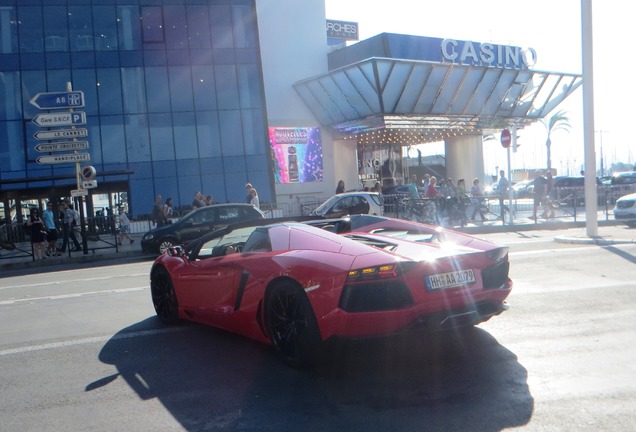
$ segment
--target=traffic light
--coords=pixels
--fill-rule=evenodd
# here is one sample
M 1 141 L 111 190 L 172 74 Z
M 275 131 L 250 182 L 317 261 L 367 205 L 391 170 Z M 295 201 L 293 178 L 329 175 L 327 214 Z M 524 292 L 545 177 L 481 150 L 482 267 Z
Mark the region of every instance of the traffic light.
M 517 148 L 520 146 L 519 141 L 520 136 L 516 127 L 513 127 L 512 130 L 512 150 L 513 152 L 517 152 Z

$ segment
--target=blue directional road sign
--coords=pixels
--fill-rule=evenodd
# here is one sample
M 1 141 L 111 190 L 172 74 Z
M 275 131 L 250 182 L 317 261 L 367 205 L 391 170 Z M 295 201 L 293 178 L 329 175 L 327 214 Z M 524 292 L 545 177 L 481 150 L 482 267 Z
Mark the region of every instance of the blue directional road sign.
M 30 101 L 32 105 L 40 109 L 58 109 L 79 108 L 84 107 L 84 95 L 82 91 L 73 91 L 69 92 L 62 92 L 40 93 L 36 94 Z

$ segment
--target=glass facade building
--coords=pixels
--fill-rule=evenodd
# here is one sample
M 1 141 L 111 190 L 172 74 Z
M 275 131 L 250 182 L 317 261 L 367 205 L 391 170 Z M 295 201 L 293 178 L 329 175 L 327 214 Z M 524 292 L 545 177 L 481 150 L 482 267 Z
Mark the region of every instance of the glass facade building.
M 245 201 L 245 183 L 250 182 L 257 187 L 262 202 L 271 201 L 272 176 L 255 7 L 253 0 L 0 0 L 0 195 L 6 207 L 8 200 L 19 198 L 48 198 L 52 195 L 65 196 L 75 187 L 75 164 L 43 165 L 36 162 L 38 157 L 49 154 L 36 151 L 34 133 L 44 129 L 30 121 L 41 111 L 29 102 L 37 93 L 66 91 L 69 82 L 74 90 L 84 91 L 88 134 L 90 163 L 97 171 L 98 193 L 126 192 L 129 210 L 134 215 L 150 213 L 156 193 L 173 199 L 176 206 L 189 206 L 196 191 L 213 195 L 216 202 Z

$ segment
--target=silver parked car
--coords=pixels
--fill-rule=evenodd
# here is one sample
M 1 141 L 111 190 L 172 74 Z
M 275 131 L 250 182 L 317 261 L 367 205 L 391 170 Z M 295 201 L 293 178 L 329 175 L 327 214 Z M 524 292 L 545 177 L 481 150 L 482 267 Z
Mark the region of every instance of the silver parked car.
M 616 201 L 614 209 L 613 208 L 614 218 L 618 221 L 625 222 L 628 226 L 636 228 L 636 193 L 632 193 L 621 197 Z

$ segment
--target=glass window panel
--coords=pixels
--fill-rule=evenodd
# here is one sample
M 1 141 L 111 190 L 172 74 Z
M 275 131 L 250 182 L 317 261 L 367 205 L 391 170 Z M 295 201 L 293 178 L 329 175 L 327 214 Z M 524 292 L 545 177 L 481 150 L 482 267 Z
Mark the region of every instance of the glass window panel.
M 244 5 L 234 5 L 232 8 L 233 25 L 235 46 L 237 48 L 249 48 L 256 47 L 256 24 L 255 13 L 252 6 Z
M 146 91 L 148 102 L 148 112 L 170 112 L 170 97 L 167 68 L 163 67 L 145 67 Z
M 70 69 L 65 69 L 61 70 L 49 70 L 46 76 L 47 86 L 47 91 L 52 92 L 63 92 L 67 90 L 67 83 L 71 81 L 71 73 Z
M 148 6 L 146 7 L 141 7 L 141 20 L 143 32 L 143 41 L 147 43 L 151 43 L 164 42 L 164 29 L 162 8 L 158 6 Z
M 221 65 L 219 66 L 215 66 L 215 76 L 217 97 L 218 107 L 221 109 L 236 109 L 240 107 L 239 100 L 239 94 L 237 85 L 236 68 L 234 65 Z
M 199 158 L 194 113 L 175 113 L 173 116 L 173 129 L 176 153 L 176 158 L 180 159 Z
M 16 11 L 14 7 L 6 6 L 0 6 L 0 53 L 18 53 L 18 32 Z
M 194 90 L 194 102 L 196 110 L 213 110 L 217 108 L 216 95 L 214 76 L 214 70 L 213 66 L 195 66 L 191 67 Z
M 100 118 L 101 133 L 102 155 L 103 163 L 126 163 L 127 159 L 126 154 L 126 146 L 125 133 L 122 116 L 106 116 L 102 115 Z
M 120 70 L 115 68 L 110 68 L 106 69 L 97 69 L 99 110 L 101 115 L 116 114 L 121 114 L 123 110 L 121 90 Z
M 170 90 L 172 111 L 193 111 L 193 102 L 192 83 L 190 69 L 189 67 L 177 66 L 175 67 L 169 67 Z
M 92 17 L 91 8 L 88 6 L 70 6 L 68 10 L 69 29 L 70 39 L 70 47 L 71 51 L 89 51 L 94 50 L 94 43 Z
M 20 76 L 19 72 L 0 72 L 0 120 L 15 120 L 22 118 L 20 99 L 21 101 L 20 84 Z
M 43 10 L 46 17 L 44 21 L 44 40 L 45 50 L 48 52 L 53 52 L 68 51 L 68 39 L 67 8 L 63 6 L 45 6 Z
M 197 132 L 199 148 L 199 154 L 201 158 L 212 157 L 217 157 L 222 155 L 221 150 L 221 142 L 219 132 L 220 131 L 218 117 L 218 113 L 215 111 L 197 111 L 196 116 Z
M 117 16 L 119 40 L 119 50 L 137 50 L 141 49 L 141 16 L 139 6 L 117 6 Z
M 165 30 L 167 49 L 186 49 L 188 46 L 188 32 L 185 13 L 185 6 L 164 6 L 164 16 Z
M 149 114 L 150 136 L 152 158 L 154 161 L 165 160 L 175 160 L 175 155 L 173 137 L 171 114 Z
M 240 104 L 241 108 L 261 108 L 261 80 L 256 65 L 238 65 L 239 84 Z
M 19 30 L 18 28 L 19 35 L 20 51 L 25 53 L 38 52 L 43 52 L 43 34 L 42 7 L 19 6 L 18 8 Z
M 38 93 L 47 91 L 44 71 L 24 71 L 22 74 L 22 104 L 24 111 L 24 118 L 31 118 L 37 114 L 40 110 L 29 103 L 30 99 Z
M 242 133 L 241 113 L 237 110 L 227 110 L 225 111 L 219 111 L 220 129 L 223 157 L 236 156 L 245 154 Z
M 125 116 L 126 148 L 128 156 L 128 162 L 142 162 L 150 160 L 151 156 L 150 147 L 149 126 L 147 117 L 144 113 L 143 115 L 129 115 Z
M 211 48 L 211 38 L 209 16 L 207 6 L 187 6 L 187 16 L 189 40 L 190 48 L 200 49 Z
M 115 6 L 93 6 L 94 31 L 95 43 L 95 49 L 98 51 L 113 51 L 118 49 L 117 20 L 116 10 Z
M 231 22 L 232 23 L 230 7 L 223 5 L 215 5 L 210 7 L 210 22 L 212 34 L 212 44 L 213 48 L 233 48 L 234 46 Z
M 147 111 L 146 106 L 146 99 L 144 73 L 143 68 L 139 67 L 133 67 L 129 68 L 122 68 L 121 72 L 122 88 L 125 113 L 144 113 Z
M 263 112 L 259 110 L 242 110 L 242 118 L 245 154 L 254 155 L 264 154 L 268 150 L 264 144 L 268 141 L 263 118 Z
M 89 115 L 93 115 L 95 116 L 99 114 L 98 105 L 97 87 L 96 70 L 91 68 L 92 69 L 72 69 L 72 81 L 73 89 L 84 91 L 85 106 L 82 110 L 86 112 Z
M 24 138 L 23 133 L 22 120 L 16 121 L 0 122 L 0 171 L 4 172 L 24 170 L 25 168 Z

